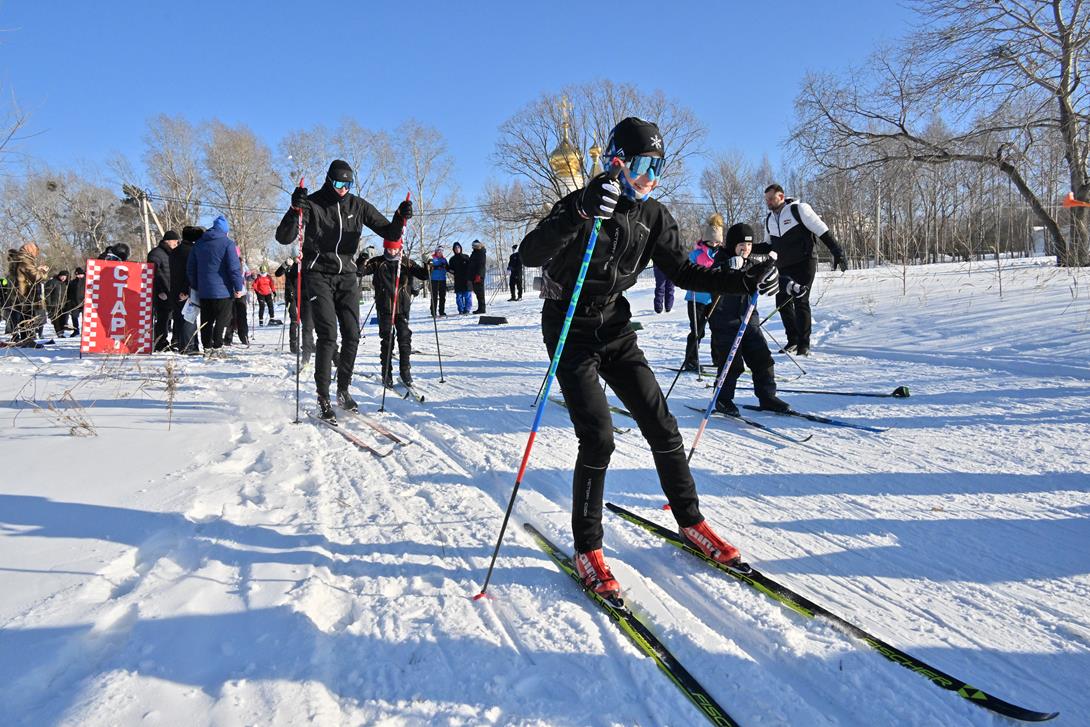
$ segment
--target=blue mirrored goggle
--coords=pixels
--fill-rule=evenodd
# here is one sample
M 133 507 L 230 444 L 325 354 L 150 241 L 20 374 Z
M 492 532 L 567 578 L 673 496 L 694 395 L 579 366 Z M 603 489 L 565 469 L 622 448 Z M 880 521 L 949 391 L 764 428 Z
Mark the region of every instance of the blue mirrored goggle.
M 643 155 L 638 155 L 624 161 L 628 168 L 630 177 L 635 178 L 653 172 L 654 177 L 660 176 L 665 161 L 663 157 L 655 157 Z
M 335 189 L 351 189 L 353 183 L 350 181 L 337 181 L 331 180 L 332 184 Z

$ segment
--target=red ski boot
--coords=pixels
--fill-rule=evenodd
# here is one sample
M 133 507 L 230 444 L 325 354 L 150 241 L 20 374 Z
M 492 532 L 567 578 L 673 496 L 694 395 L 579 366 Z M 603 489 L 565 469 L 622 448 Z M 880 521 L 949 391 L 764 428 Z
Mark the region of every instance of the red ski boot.
M 621 590 L 619 584 L 614 578 L 609 568 L 605 563 L 601 548 L 584 553 L 576 553 L 574 560 L 577 572 L 585 586 L 604 598 L 609 599 L 618 598 Z
M 736 565 L 741 561 L 739 550 L 724 540 L 713 531 L 705 520 L 693 526 L 680 528 L 680 533 L 683 538 L 710 558 L 725 565 Z

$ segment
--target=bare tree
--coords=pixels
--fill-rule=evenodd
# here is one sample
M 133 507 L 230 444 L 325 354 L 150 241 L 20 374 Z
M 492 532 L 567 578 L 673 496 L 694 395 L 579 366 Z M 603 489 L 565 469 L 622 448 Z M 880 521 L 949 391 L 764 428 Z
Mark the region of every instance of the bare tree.
M 1033 184 L 1035 158 L 1041 149 L 1059 141 L 1064 151 L 1068 184 L 1078 200 L 1090 199 L 1090 170 L 1087 165 L 1090 148 L 1090 113 L 1083 81 L 1087 73 L 1090 13 L 1079 0 L 916 0 L 923 28 L 897 49 L 878 51 L 865 72 L 854 72 L 839 80 L 824 76 L 809 76 L 797 101 L 798 119 L 791 139 L 819 165 L 831 158 L 842 159 L 847 169 L 899 160 L 928 164 L 961 163 L 989 167 L 1004 175 L 1049 233 L 1061 264 L 1082 265 L 1088 261 L 1086 209 L 1071 214 L 1070 235 L 1065 235 L 1047 189 Z M 939 108 L 950 126 L 934 124 L 934 110 Z
M 443 244 L 462 230 L 462 217 L 457 212 L 459 190 L 452 178 L 454 163 L 442 134 L 433 127 L 423 125 L 413 119 L 400 124 L 395 134 L 401 173 L 413 197 L 414 215 L 410 222 L 406 243 L 407 252 L 425 251 Z
M 156 199 L 157 212 L 165 228 L 179 230 L 185 225 L 194 223 L 199 217 L 200 198 L 203 186 L 202 149 L 205 143 L 203 129 L 180 117 L 163 114 L 148 121 L 143 141 L 145 146 L 143 160 L 151 188 L 157 192 Z M 122 182 L 136 184 L 135 174 L 122 172 Z M 115 164 L 115 172 L 125 167 Z
M 727 226 L 742 222 L 751 224 L 755 221 L 754 210 L 754 200 L 759 199 L 760 190 L 766 185 L 761 185 L 752 168 L 739 151 L 731 151 L 714 157 L 701 173 L 700 188 L 714 210 L 722 215 Z
M 529 196 L 535 199 L 535 204 L 554 201 L 563 195 L 564 188 L 549 163 L 549 155 L 563 139 L 565 119 L 569 121 L 569 142 L 584 153 L 595 144 L 604 147 L 610 131 L 617 122 L 628 116 L 638 116 L 656 122 L 662 132 L 666 148 L 666 160 L 656 196 L 666 199 L 689 186 L 687 164 L 697 155 L 706 132 L 691 111 L 658 90 L 648 93 L 630 84 L 620 84 L 607 80 L 598 81 L 566 87 L 555 93 L 546 93 L 524 107 L 502 124 L 493 158 L 497 167 L 527 182 Z M 584 158 L 581 173 L 586 179 L 592 160 Z M 566 112 L 565 98 L 570 106 L 570 113 Z
M 242 247 L 244 259 L 255 254 L 264 259 L 274 228 L 273 210 L 278 196 L 270 149 L 246 126 L 230 127 L 217 120 L 209 122 L 209 132 L 204 150 L 209 202 L 225 214 L 231 229 L 231 237 Z
M 330 131 L 325 127 L 320 125 L 308 129 L 289 132 L 278 144 L 279 155 L 275 165 L 278 181 L 277 187 L 284 192 L 289 193 L 297 186 L 300 180 L 310 189 L 315 189 L 323 183 L 327 167 L 330 161 Z
M 17 140 L 19 131 L 24 127 L 28 119 L 28 114 L 20 108 L 13 93 L 10 100 L 0 118 L 0 163 L 6 163 L 10 162 L 14 153 L 13 143 Z
M 380 208 L 389 201 L 397 190 L 397 153 L 394 143 L 387 132 L 368 129 L 349 119 L 344 121 L 336 131 L 331 149 L 334 158 L 342 158 L 351 164 L 355 173 L 355 194 L 371 200 Z
M 14 243 L 35 242 L 42 248 L 45 263 L 55 268 L 81 265 L 89 257 L 93 257 L 108 245 L 123 241 L 134 243 L 136 238 L 133 215 L 120 198 L 109 190 L 73 172 L 28 171 L 19 178 L 8 180 L 0 191 L 0 235 Z
M 338 158 L 345 160 L 352 166 L 355 173 L 354 193 L 368 199 L 387 200 L 391 195 L 397 173 L 395 153 L 390 137 L 386 132 L 370 130 L 347 118 L 336 128 L 331 130 L 321 125 L 304 130 L 293 131 L 283 138 L 278 147 L 279 155 L 275 164 L 280 182 L 277 187 L 288 193 L 296 186 L 300 178 L 305 178 L 308 188 L 315 189 L 323 184 L 329 163 Z

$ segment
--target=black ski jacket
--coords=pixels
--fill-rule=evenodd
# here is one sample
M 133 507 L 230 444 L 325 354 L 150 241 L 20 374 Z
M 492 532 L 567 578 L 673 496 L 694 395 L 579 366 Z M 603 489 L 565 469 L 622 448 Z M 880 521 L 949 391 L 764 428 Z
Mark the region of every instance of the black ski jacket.
M 686 290 L 716 293 L 745 293 L 742 275 L 737 271 L 701 267 L 690 261 L 688 248 L 682 244 L 677 223 L 665 207 L 654 199 L 638 202 L 622 196 L 612 218 L 603 221 L 581 294 L 580 303 L 614 297 L 634 285 L 640 273 L 652 262 L 673 282 Z M 567 303 L 570 299 L 595 220 L 582 218 L 577 209 L 580 189 L 559 200 L 545 219 L 525 237 L 519 247 L 523 263 L 530 267 L 543 267 L 542 297 Z
M 470 275 L 470 257 L 464 253 L 454 253 L 448 259 L 448 268 L 454 277 L 454 288 L 455 292 L 467 292 L 471 290 Z
M 173 257 L 171 261 L 171 275 L 170 292 L 173 299 L 178 301 L 178 296 L 183 293 L 188 295 L 191 287 L 187 272 L 189 256 L 193 249 L 195 242 L 182 240 L 173 252 Z
M 518 277 L 522 277 L 523 273 L 523 263 L 519 252 L 514 252 L 509 256 L 508 270 L 509 274 Z
M 322 188 L 308 196 L 309 203 L 302 213 L 304 229 L 302 253 L 304 270 L 332 274 L 357 273 L 354 261 L 364 226 L 387 241 L 401 239 L 403 221 L 396 214 L 393 221 L 388 221 L 370 202 L 350 193 L 341 198 L 327 179 Z M 299 225 L 299 211 L 289 207 L 276 230 L 275 237 L 280 244 L 289 245 L 298 241 Z
M 391 260 L 384 255 L 376 255 L 368 260 L 363 269 L 364 275 L 371 275 L 375 299 L 375 309 L 381 315 L 390 315 L 397 272 L 397 259 Z M 401 262 L 400 281 L 397 305 L 399 315 L 409 316 L 412 297 L 412 278 L 423 281 L 428 279 L 429 274 L 426 268 L 408 257 L 403 257 Z
M 82 309 L 84 303 L 86 279 L 83 277 L 73 275 L 69 280 L 67 286 L 67 308 L 70 313 Z
M 295 298 L 297 284 L 298 268 L 297 263 L 293 262 L 290 265 L 283 263 L 274 271 L 274 277 L 285 277 L 284 286 L 285 301 L 289 303 L 293 302 Z
M 475 277 L 480 276 L 482 284 L 486 274 L 486 252 L 484 248 L 481 248 L 473 249 L 469 257 L 469 271 L 470 283 L 475 282 Z
M 147 262 L 156 265 L 153 280 L 153 295 L 157 297 L 160 293 L 169 295 L 171 289 L 173 252 L 165 242 L 161 242 L 147 254 Z

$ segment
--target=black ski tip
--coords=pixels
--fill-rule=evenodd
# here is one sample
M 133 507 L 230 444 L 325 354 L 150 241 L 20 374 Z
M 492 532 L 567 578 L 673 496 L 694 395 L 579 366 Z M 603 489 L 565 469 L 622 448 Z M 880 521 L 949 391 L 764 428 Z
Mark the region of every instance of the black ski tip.
M 902 385 L 895 388 L 891 395 L 892 397 L 897 398 L 909 398 L 910 394 L 909 387 Z

